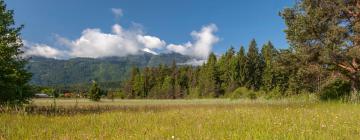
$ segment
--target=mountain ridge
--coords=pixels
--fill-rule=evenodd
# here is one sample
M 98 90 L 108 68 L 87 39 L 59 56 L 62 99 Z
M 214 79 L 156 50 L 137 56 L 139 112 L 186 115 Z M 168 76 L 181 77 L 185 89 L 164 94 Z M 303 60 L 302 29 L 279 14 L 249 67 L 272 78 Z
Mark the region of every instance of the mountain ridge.
M 95 80 L 101 82 L 105 82 L 122 81 L 126 79 L 130 71 L 131 67 L 135 66 L 140 68 L 147 67 L 152 67 L 157 66 L 160 64 L 170 65 L 174 60 L 178 63 L 186 63 L 194 59 L 194 58 L 176 53 L 164 53 L 156 55 L 149 53 L 144 52 L 144 53 L 136 55 L 131 55 L 123 57 L 113 57 L 91 58 L 79 58 L 61 59 L 49 58 L 34 56 L 30 58 L 28 63 L 27 68 L 33 75 L 31 82 L 31 84 L 41 86 L 64 85 L 69 85 L 81 83 L 86 83 L 92 80 Z

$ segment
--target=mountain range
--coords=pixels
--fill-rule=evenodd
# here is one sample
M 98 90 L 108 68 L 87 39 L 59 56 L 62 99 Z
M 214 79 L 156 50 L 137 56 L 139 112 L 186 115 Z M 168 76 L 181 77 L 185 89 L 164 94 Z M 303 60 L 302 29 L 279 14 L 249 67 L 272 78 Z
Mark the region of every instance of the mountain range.
M 31 82 L 32 84 L 40 86 L 56 86 L 60 85 L 64 86 L 69 85 L 85 83 L 90 83 L 90 81 L 95 80 L 99 82 L 120 82 L 128 78 L 131 67 L 135 66 L 140 67 L 150 67 L 157 66 L 161 64 L 171 65 L 174 59 L 178 64 L 185 64 L 196 59 L 176 53 L 165 53 L 156 55 L 151 53 L 144 52 L 137 55 L 131 55 L 123 57 L 116 57 L 94 58 L 74 58 L 63 60 L 51 58 L 38 57 L 34 56 L 30 58 L 27 68 L 33 75 Z

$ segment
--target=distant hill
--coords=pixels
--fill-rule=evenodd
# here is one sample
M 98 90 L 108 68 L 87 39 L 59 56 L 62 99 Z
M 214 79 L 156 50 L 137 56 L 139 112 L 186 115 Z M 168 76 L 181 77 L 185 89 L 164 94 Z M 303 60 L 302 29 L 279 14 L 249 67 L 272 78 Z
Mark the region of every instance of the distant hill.
M 178 63 L 184 63 L 192 59 L 190 57 L 175 53 L 171 53 L 155 55 L 148 53 L 142 53 L 144 54 L 134 55 L 123 57 L 92 58 L 74 58 L 66 60 L 61 60 L 48 58 L 38 57 L 32 57 L 30 60 L 27 68 L 33 75 L 31 82 L 33 84 L 42 86 L 51 85 L 60 85 L 64 86 L 82 83 L 88 83 L 92 80 L 95 80 L 99 82 L 119 82 L 127 78 L 130 70 L 132 66 L 144 67 L 147 66 L 157 66 L 160 64 L 165 64 L 170 65 L 174 59 Z

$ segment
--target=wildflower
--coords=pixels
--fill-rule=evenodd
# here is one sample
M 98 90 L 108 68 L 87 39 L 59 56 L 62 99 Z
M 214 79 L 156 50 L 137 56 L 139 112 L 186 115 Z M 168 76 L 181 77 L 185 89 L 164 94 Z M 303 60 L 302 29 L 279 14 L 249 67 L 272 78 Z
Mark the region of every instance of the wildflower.
M 170 137 L 173 139 L 175 139 L 175 136 Z

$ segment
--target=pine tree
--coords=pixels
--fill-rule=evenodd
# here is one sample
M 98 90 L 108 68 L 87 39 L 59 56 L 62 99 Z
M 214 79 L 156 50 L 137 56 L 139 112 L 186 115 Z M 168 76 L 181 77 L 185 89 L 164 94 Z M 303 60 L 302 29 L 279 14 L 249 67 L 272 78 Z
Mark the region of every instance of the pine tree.
M 18 104 L 27 103 L 28 101 L 33 95 L 31 88 L 28 83 L 31 78 L 31 74 L 25 70 L 25 66 L 27 62 L 22 56 L 23 52 L 21 51 L 23 47 L 22 41 L 20 36 L 20 32 L 23 28 L 23 26 L 15 27 L 15 22 L 13 16 L 14 12 L 11 10 L 7 10 L 4 0 L 0 0 L 0 104 Z
M 352 99 L 355 101 L 358 95 L 357 93 L 360 89 L 360 32 L 360 9 L 360 0 L 300 0 L 294 7 L 285 9 L 281 14 L 287 26 L 286 32 L 289 42 L 295 50 L 299 59 L 303 61 L 306 66 L 310 66 L 316 63 L 322 67 L 336 72 L 347 78 L 347 80 L 351 83 L 352 93 Z

